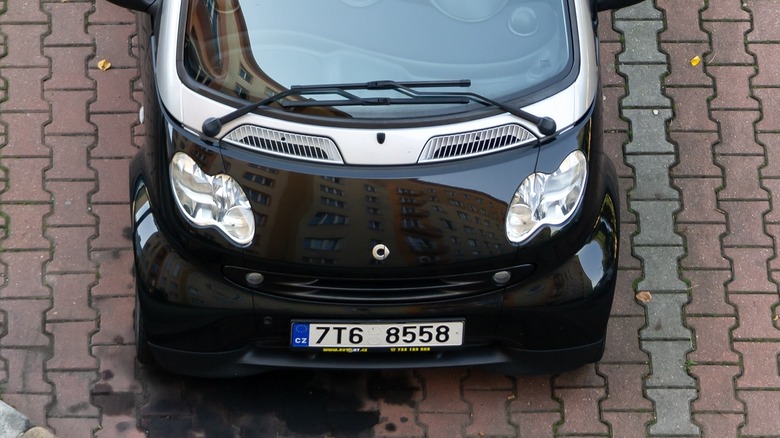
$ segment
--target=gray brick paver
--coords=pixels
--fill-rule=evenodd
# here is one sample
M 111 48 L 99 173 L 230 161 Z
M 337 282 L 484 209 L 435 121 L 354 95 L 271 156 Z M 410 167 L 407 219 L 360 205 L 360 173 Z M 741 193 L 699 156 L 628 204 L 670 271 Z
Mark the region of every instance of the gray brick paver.
M 675 152 L 675 146 L 666 139 L 666 132 L 665 125 L 668 120 L 672 118 L 672 111 L 669 109 L 656 109 L 652 108 L 638 109 L 630 109 L 626 108 L 622 110 L 621 114 L 630 121 L 632 128 L 631 132 L 632 136 L 630 141 L 625 146 L 625 154 L 670 154 Z M 623 104 L 627 102 L 624 99 Z
M 638 290 L 660 291 L 667 292 L 682 292 L 687 290 L 687 284 L 680 279 L 677 271 L 678 261 L 684 254 L 684 248 L 681 246 L 671 246 L 663 247 L 648 246 L 644 247 L 635 247 L 634 251 L 638 257 L 642 259 L 644 271 L 644 277 L 637 285 Z
M 640 331 L 640 335 L 643 341 L 658 340 L 682 340 L 687 341 L 690 345 L 691 335 L 690 330 L 684 325 L 682 312 L 684 307 L 689 301 L 687 294 L 675 292 L 676 293 L 658 293 L 654 294 L 651 301 L 645 304 L 647 321 L 647 326 Z
M 669 176 L 669 168 L 676 162 L 676 157 L 671 154 L 649 154 L 645 155 L 625 155 L 626 163 L 634 169 L 636 183 L 628 195 L 629 201 L 644 200 L 675 200 L 679 199 L 679 194 L 677 190 L 670 185 Z
M 628 87 L 629 91 L 627 96 L 625 96 L 621 102 L 622 108 L 671 108 L 671 100 L 658 92 L 661 87 L 661 77 L 668 73 L 668 68 L 666 64 L 643 64 L 639 65 L 621 64 L 618 68 L 619 72 L 627 76 Z
M 647 394 L 650 399 L 654 401 L 656 416 L 656 422 L 649 427 L 649 436 L 700 436 L 700 430 L 698 426 L 692 423 L 691 416 L 690 403 L 696 398 L 697 394 L 695 389 L 657 388 L 647 389 Z
M 653 3 L 649 1 L 643 1 L 633 6 L 621 9 L 614 12 L 614 18 L 617 20 L 661 20 L 663 16 L 661 11 L 655 8 Z
M 629 205 L 632 210 L 636 211 L 639 218 L 640 228 L 640 233 L 634 236 L 633 243 L 636 246 L 682 246 L 683 242 L 682 237 L 675 233 L 674 215 L 680 208 L 680 201 L 630 201 Z
M 653 369 L 645 381 L 646 388 L 661 388 L 665 389 L 678 388 L 695 388 L 696 382 L 694 378 L 690 376 L 687 364 L 685 358 L 687 353 L 691 351 L 693 347 L 690 340 L 676 341 L 659 341 L 650 340 L 642 342 L 642 348 L 649 352 Z
M 628 20 L 615 20 L 614 27 L 619 31 L 623 33 L 625 41 L 625 50 L 618 57 L 620 64 L 666 64 L 666 55 L 659 51 L 657 45 L 657 35 L 663 28 L 663 22 L 660 20 L 638 21 Z

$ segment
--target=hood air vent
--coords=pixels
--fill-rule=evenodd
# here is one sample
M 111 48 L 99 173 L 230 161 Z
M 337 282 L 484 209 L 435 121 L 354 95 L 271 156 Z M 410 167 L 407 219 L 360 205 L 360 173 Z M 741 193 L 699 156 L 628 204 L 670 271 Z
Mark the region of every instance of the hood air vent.
M 434 137 L 428 140 L 422 152 L 418 162 L 432 162 L 456 159 L 485 154 L 516 147 L 536 140 L 535 136 L 529 131 L 517 124 L 510 124 L 492 128 L 456 134 Z
M 234 145 L 286 157 L 312 161 L 334 163 L 344 163 L 335 143 L 328 138 L 305 135 L 275 130 L 249 125 L 243 125 L 228 133 L 223 140 Z

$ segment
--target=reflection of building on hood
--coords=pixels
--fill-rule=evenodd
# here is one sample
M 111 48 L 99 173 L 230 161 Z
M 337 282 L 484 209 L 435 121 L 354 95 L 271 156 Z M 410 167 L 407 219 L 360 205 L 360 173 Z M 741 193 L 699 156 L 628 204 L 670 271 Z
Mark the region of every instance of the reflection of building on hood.
M 593 288 L 592 282 L 583 269 L 581 260 L 577 257 L 572 257 L 559 268 L 557 272 L 550 280 L 554 282 L 553 293 L 549 301 L 551 304 L 569 302 L 589 295 Z M 565 288 L 561 288 L 560 285 L 565 285 Z
M 407 265 L 449 263 L 501 255 L 516 251 L 504 237 L 503 226 L 506 203 L 474 191 L 449 187 L 427 182 L 406 180 L 399 182 L 376 180 L 318 177 L 247 166 L 245 170 L 235 169 L 237 175 L 244 175 L 241 183 L 261 218 L 258 222 L 258 234 L 252 247 L 261 253 L 274 254 L 292 261 L 339 266 L 394 265 L 394 260 Z M 370 251 L 379 242 L 391 248 L 392 256 L 383 261 L 374 260 Z

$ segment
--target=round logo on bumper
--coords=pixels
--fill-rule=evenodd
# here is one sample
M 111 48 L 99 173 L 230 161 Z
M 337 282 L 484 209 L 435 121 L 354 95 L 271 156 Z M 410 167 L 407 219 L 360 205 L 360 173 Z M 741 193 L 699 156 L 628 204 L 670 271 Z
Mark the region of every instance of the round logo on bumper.
M 380 261 L 384 260 L 388 258 L 390 254 L 390 249 L 383 244 L 378 244 L 373 247 L 372 251 L 372 255 L 376 260 Z

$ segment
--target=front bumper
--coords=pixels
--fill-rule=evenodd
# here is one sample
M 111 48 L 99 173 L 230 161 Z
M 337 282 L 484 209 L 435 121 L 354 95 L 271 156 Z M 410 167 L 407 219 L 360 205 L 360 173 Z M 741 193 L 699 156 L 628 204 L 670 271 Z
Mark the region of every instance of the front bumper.
M 240 286 L 200 266 L 198 259 L 175 245 L 161 227 L 142 180 L 136 186 L 133 211 L 136 276 L 139 304 L 150 349 L 158 365 L 181 374 L 216 377 L 247 375 L 282 367 L 352 369 L 374 369 L 481 365 L 508 374 L 559 372 L 598 360 L 603 353 L 607 323 L 616 281 L 618 240 L 615 178 L 605 178 L 606 184 L 600 191 L 603 201 L 589 237 L 577 253 L 554 266 L 539 267 L 535 273 L 511 288 L 501 288 L 474 296 L 410 303 L 376 304 L 320 303 L 263 294 Z M 463 348 L 429 353 L 317 353 L 293 351 L 289 346 L 291 320 L 389 320 L 464 319 L 466 330 Z
M 509 375 L 556 373 L 576 368 L 585 363 L 596 362 L 602 357 L 605 343 L 603 339 L 591 344 L 556 350 L 526 350 L 506 347 L 484 346 L 466 348 L 462 350 L 433 353 L 339 353 L 302 354 L 284 349 L 262 349 L 249 345 L 236 350 L 212 353 L 187 352 L 150 344 L 156 364 L 163 368 L 180 374 L 201 377 L 239 377 L 284 368 L 372 370 L 464 366 L 481 366 L 488 370 Z

